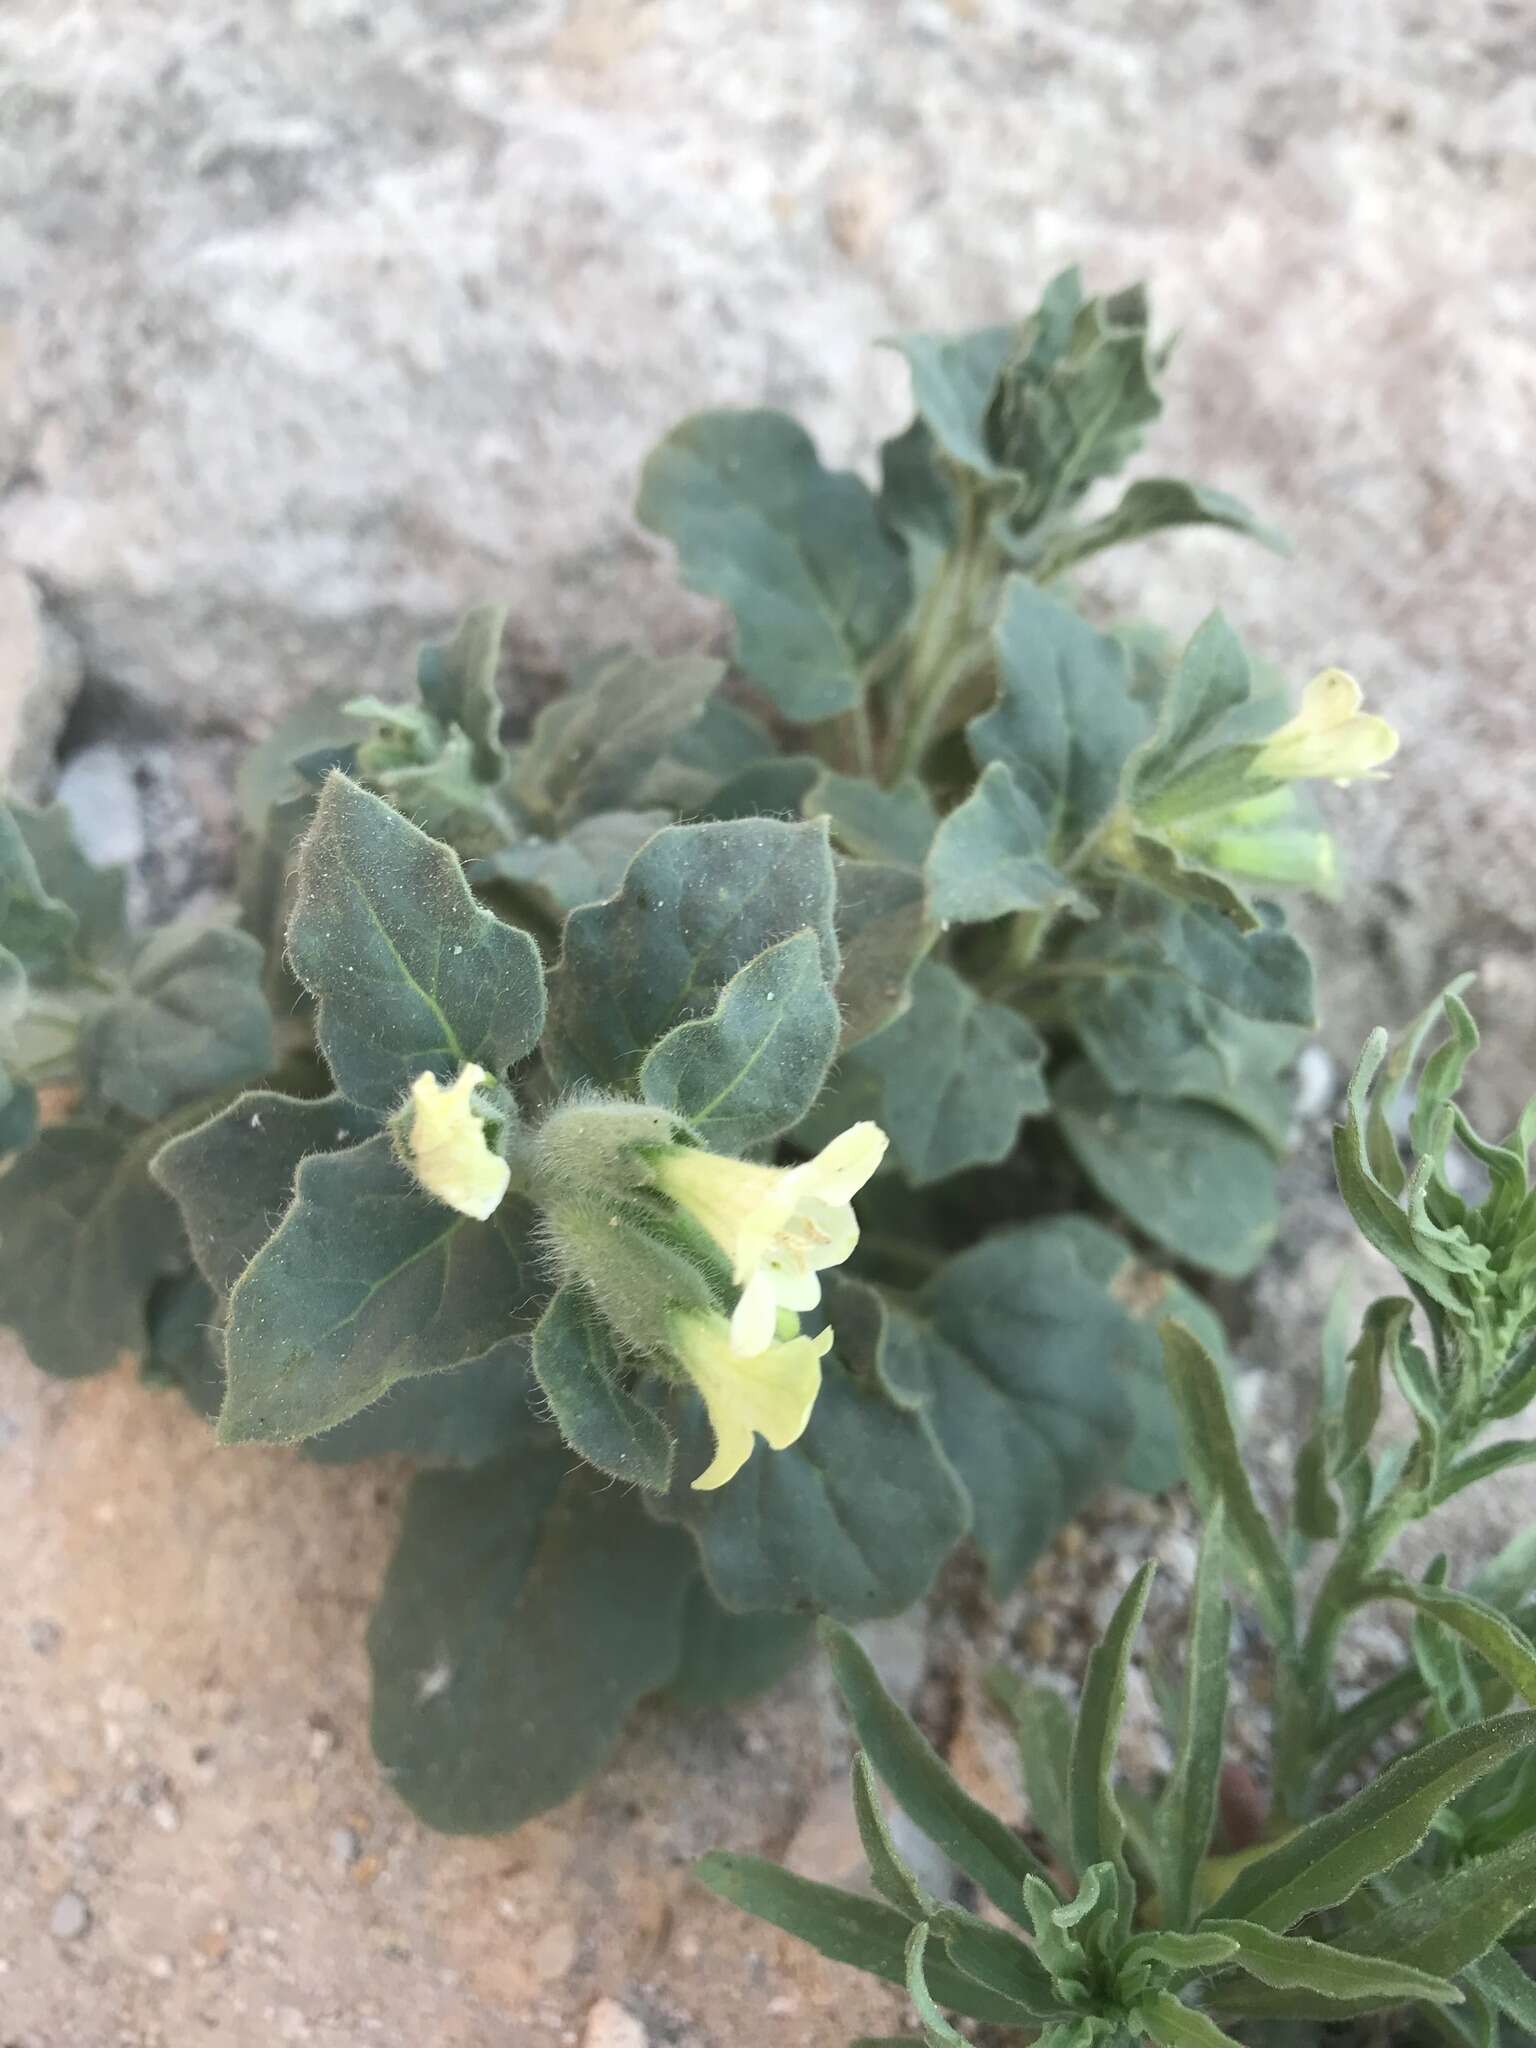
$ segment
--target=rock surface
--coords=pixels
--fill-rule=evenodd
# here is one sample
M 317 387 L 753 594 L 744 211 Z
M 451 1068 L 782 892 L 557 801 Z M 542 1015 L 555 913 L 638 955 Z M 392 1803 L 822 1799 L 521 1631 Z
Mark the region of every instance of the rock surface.
M 1528 613 L 1536 530 L 1536 375 L 1529 343 L 1536 239 L 1536 42 L 1519 7 L 1192 9 L 1175 0 L 1060 8 L 1028 0 L 816 0 L 794 9 L 748 0 L 209 0 L 194 9 L 154 0 L 9 0 L 0 20 L 0 555 L 27 573 L 90 677 L 72 731 L 75 792 L 116 788 L 115 828 L 166 847 L 143 911 L 219 878 L 188 859 L 175 814 L 222 843 L 231 740 L 318 684 L 389 685 L 417 640 L 472 600 L 504 598 L 527 672 L 624 635 L 689 645 L 716 628 L 627 516 L 643 452 L 699 403 L 772 403 L 800 412 L 832 461 L 865 464 L 902 405 L 898 369 L 870 345 L 900 327 L 965 325 L 1018 312 L 1065 261 L 1102 286 L 1145 275 L 1181 343 L 1155 463 L 1238 490 L 1295 538 L 1290 564 L 1198 534 L 1124 552 L 1095 581 L 1102 597 L 1187 629 L 1213 601 L 1298 681 L 1327 661 L 1351 666 L 1405 735 L 1394 782 L 1337 800 L 1356 872 L 1341 910 L 1316 916 L 1331 1053 L 1347 1063 L 1369 1023 L 1406 1014 L 1455 968 L 1486 964 L 1486 1094 L 1507 1112 L 1532 1061 L 1536 976 Z M 738 1715 L 643 1720 L 608 1776 L 563 1814 L 502 1843 L 430 1838 L 397 1807 L 366 1756 L 362 1625 L 388 1542 L 399 1476 L 212 1451 L 199 1424 L 123 1379 L 56 1389 L 0 1354 L 0 1805 L 0 2012 L 20 2048 L 98 2037 L 149 2047 L 426 2039 L 449 2048 L 573 2048 L 594 2032 L 683 2048 L 823 2047 L 901 2027 L 900 2001 L 716 1906 L 688 1884 L 686 1863 L 708 1844 L 810 1853 L 846 1757 L 818 1675 Z M 1181 1522 L 1110 1509 L 1023 1606 L 969 1635 L 940 1615 L 929 1640 L 958 1765 L 999 1800 L 1008 1782 L 975 1682 L 983 1651 L 1076 1673 L 1084 1629 L 1141 1548 L 1188 1546 Z M 1319 1163 L 1299 1170 L 1292 1226 L 1260 1294 L 1251 1355 L 1305 1370 L 1342 1241 Z M 9 608 L 0 641 L 0 760 L 23 702 L 61 717 L 64 691 L 21 690 Z M 57 1931 L 65 1897 L 85 1910 L 78 1933 Z

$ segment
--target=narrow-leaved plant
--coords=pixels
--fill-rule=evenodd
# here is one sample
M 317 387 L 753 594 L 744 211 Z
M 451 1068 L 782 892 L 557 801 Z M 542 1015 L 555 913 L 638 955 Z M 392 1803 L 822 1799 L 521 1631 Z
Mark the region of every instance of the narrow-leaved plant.
M 1477 1032 L 1454 990 L 1443 1001 L 1449 1036 L 1425 1061 L 1408 1125 L 1413 1158 L 1402 1160 L 1393 1110 L 1436 1012 L 1391 1049 L 1377 1033 L 1356 1072 L 1336 1147 L 1341 1191 L 1363 1234 L 1398 1267 L 1409 1293 L 1374 1302 L 1348 1355 L 1329 1333 L 1316 1426 L 1301 1449 L 1290 1513 L 1281 1523 L 1263 1509 L 1241 1459 L 1221 1373 L 1197 1335 L 1174 1320 L 1162 1332 L 1192 1484 L 1205 1516 L 1182 1678 L 1171 1704 L 1171 1767 L 1153 1795 L 1120 1781 L 1114 1761 L 1130 1659 L 1155 1565 L 1140 1568 L 1091 1657 L 1075 1718 L 1057 1692 L 1001 1675 L 996 1690 L 1015 1720 L 1032 1827 L 1027 1841 L 968 1796 L 881 1684 L 852 1635 L 830 1623 L 825 1637 L 859 1745 L 852 1789 L 875 1897 L 841 1893 L 745 1855 L 712 1854 L 700 1873 L 716 1891 L 839 1959 L 906 1987 L 927 2048 L 956 2048 L 955 2015 L 987 2021 L 1053 2048 L 1202 2048 L 1436 2042 L 1514 2048 L 1536 2035 L 1536 1987 L 1514 1954 L 1536 1935 L 1536 1544 L 1527 1528 L 1463 1587 L 1442 1555 L 1418 1578 L 1392 1561 L 1394 1540 L 1449 1499 L 1536 1455 L 1536 1441 L 1500 1433 L 1536 1397 L 1536 1197 L 1528 1166 L 1536 1103 L 1500 1144 L 1479 1137 L 1454 1098 Z M 1221 1808 L 1233 1620 L 1231 1588 L 1272 1650 L 1275 1707 L 1269 1819 L 1257 1844 L 1223 1842 Z M 1335 1656 L 1349 1616 L 1378 1601 L 1411 1611 L 1412 1635 L 1400 1668 L 1354 1699 L 1341 1698 Z M 985 1916 L 927 1889 L 894 1840 L 880 1786 L 993 1910 Z M 1412 1441 L 1381 1440 L 1383 1389 L 1394 1381 L 1413 1415 Z M 1486 1175 L 1477 1200 L 1447 1162 L 1458 1153 Z

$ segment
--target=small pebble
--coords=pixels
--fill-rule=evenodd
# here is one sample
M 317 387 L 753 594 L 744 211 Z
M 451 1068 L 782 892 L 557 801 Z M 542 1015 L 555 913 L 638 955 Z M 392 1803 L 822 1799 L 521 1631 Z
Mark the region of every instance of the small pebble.
M 91 1926 L 91 1911 L 85 1899 L 77 1892 L 67 1891 L 56 1900 L 50 1918 L 50 1933 L 59 1941 L 71 1941 L 81 1938 Z
M 356 1863 L 361 1853 L 361 1838 L 354 1828 L 347 1826 L 334 1828 L 330 1837 L 330 1851 L 333 1861 L 341 1868 L 349 1868 Z
M 644 2024 L 617 2001 L 606 1997 L 598 2000 L 590 2010 L 582 2040 L 582 2048 L 648 2048 L 648 2036 Z
M 62 1629 L 58 1623 L 48 1618 L 37 1618 L 29 1625 L 28 1639 L 31 1649 L 40 1656 L 50 1656 L 56 1652 L 62 1639 Z

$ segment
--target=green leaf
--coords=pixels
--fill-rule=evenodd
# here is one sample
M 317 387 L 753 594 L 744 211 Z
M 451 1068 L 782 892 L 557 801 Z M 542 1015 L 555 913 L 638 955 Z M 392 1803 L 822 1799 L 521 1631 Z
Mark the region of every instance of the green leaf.
M 1035 570 L 1042 580 L 1049 580 L 1103 549 L 1173 527 L 1213 524 L 1247 536 L 1283 556 L 1291 551 L 1283 535 L 1262 523 L 1240 500 L 1219 489 L 1170 478 L 1146 478 L 1130 485 L 1112 511 L 1096 520 L 1054 536 Z
M 539 952 L 527 934 L 503 924 L 475 904 L 454 853 L 421 833 L 390 806 L 339 775 L 329 777 L 300 856 L 299 890 L 289 930 L 289 952 L 296 974 L 319 1003 L 317 1037 L 341 1091 L 362 1106 L 386 1113 L 398 1106 L 416 1075 L 429 1069 L 445 1080 L 471 1062 L 499 1078 L 537 1044 L 545 1015 Z
M 966 727 L 971 749 L 982 767 L 995 760 L 1004 763 L 1046 823 L 1050 854 L 1059 862 L 1076 853 L 1117 807 L 1127 761 L 1146 735 L 1146 714 L 1131 694 L 1128 663 L 1121 645 L 1087 625 L 1077 613 L 1016 576 L 1007 582 L 993 638 L 1000 673 L 998 704 Z
M 1170 1275 L 1137 1260 L 1123 1238 L 1083 1215 L 1062 1215 L 1034 1228 L 1055 1234 L 1064 1259 L 1101 1288 L 1121 1312 L 1118 1328 L 1102 1317 L 1102 1309 L 1080 1305 L 1084 1321 L 1094 1321 L 1131 1409 L 1131 1442 L 1116 1477 L 1120 1483 L 1151 1493 L 1165 1492 L 1184 1478 L 1184 1461 L 1177 1418 L 1169 1396 L 1160 1329 L 1170 1315 L 1191 1326 L 1223 1371 L 1226 1357 L 1225 1332 L 1207 1304 Z
M 932 1917 L 933 1932 L 941 1937 L 950 1962 L 967 1977 L 1009 2000 L 1036 2020 L 1060 2015 L 1064 2009 L 1055 1992 L 1050 1974 L 1041 1963 L 1035 1950 L 1008 1932 L 956 1907 L 941 1907 Z
M 1138 2007 L 1138 2016 L 1149 2037 L 1163 2048 L 1240 2048 L 1237 2044 L 1205 2014 L 1184 2004 L 1170 1992 L 1157 1992 Z
M 1292 1576 L 1276 1534 L 1255 1497 L 1242 1460 L 1222 1378 L 1208 1351 L 1188 1328 L 1170 1320 L 1161 1329 L 1169 1387 L 1179 1419 L 1191 1483 L 1198 1501 L 1208 1515 L 1218 1501 L 1223 1509 L 1223 1536 L 1237 1577 L 1260 1610 L 1268 1633 L 1278 1646 L 1293 1639 L 1295 1620 Z
M 532 1366 L 564 1442 L 582 1458 L 611 1477 L 663 1492 L 670 1481 L 674 1444 L 659 1417 L 625 1385 L 627 1373 L 606 1325 L 578 1285 L 566 1285 L 555 1294 L 534 1332 Z
M 494 1833 L 512 1828 L 567 1798 L 606 1760 L 633 1705 L 669 1680 L 679 1661 L 684 1601 L 694 1573 L 690 1547 L 682 1537 L 647 1520 L 634 1495 L 582 1470 L 571 1473 L 567 1452 L 547 1438 L 469 1473 L 420 1475 L 412 1487 L 399 1540 L 367 1638 L 373 1677 L 372 1742 L 393 1789 L 430 1825 L 448 1833 Z
M 920 1923 L 912 1928 L 906 1947 L 906 1986 L 910 2000 L 918 2015 L 928 2048 L 967 2048 L 965 2037 L 946 2019 L 936 2003 L 928 1984 L 925 1969 L 926 1948 L 930 1937 L 928 1925 Z
M 1372 2000 L 1386 2005 L 1421 1999 L 1434 2003 L 1456 2003 L 1461 1994 L 1441 1976 L 1396 1960 L 1356 1955 L 1341 1947 L 1305 1937 L 1286 1936 L 1245 1920 L 1206 1918 L 1201 1931 L 1226 1936 L 1236 1944 L 1235 1966 L 1272 1988 L 1306 1990 L 1339 2000 Z M 1220 2003 L 1220 1990 L 1211 1994 Z
M 722 1608 L 700 1576 L 691 1587 L 685 1608 L 680 1666 L 666 1685 L 669 1699 L 684 1709 L 727 1707 L 769 1689 L 806 1658 L 812 1645 L 813 1621 L 807 1615 L 768 1613 L 735 1615 Z
M 694 721 L 725 675 L 724 664 L 701 656 L 662 658 L 622 649 L 604 659 L 579 687 L 570 687 L 541 712 L 517 764 L 515 787 L 519 798 L 536 817 L 547 820 L 557 833 L 596 813 L 614 810 L 628 802 L 669 748 Z
M 40 1127 L 39 1103 L 35 1088 L 27 1081 L 14 1079 L 0 1070 L 0 1160 L 25 1149 L 34 1142 Z
M 652 1511 L 687 1527 L 698 1545 L 705 1575 L 721 1604 L 732 1610 L 828 1611 L 851 1621 L 896 1613 L 927 1593 L 940 1564 L 968 1527 L 966 1497 L 927 1420 L 907 1394 L 894 1392 L 890 1365 L 891 1323 L 873 1290 L 842 1278 L 828 1278 L 824 1303 L 838 1340 L 824 1361 L 822 1387 L 805 1434 L 789 1449 L 775 1453 L 759 1442 L 746 1468 L 724 1488 L 700 1493 L 689 1484 L 709 1461 L 712 1441 L 701 1403 L 690 1394 L 677 1404 L 678 1453 L 672 1490 Z
M 126 945 L 126 872 L 121 866 L 96 867 L 86 859 L 76 839 L 73 818 L 61 802 L 34 809 L 18 804 L 12 806 L 15 823 L 32 857 L 45 892 L 66 904 L 76 917 L 75 949 L 82 958 L 98 966 L 115 963 Z
M 663 805 L 676 813 L 690 814 L 709 801 L 712 794 L 755 763 L 775 758 L 779 750 L 775 739 L 763 722 L 718 694 L 710 698 L 694 721 L 678 735 L 668 750 L 632 795 L 637 803 Z
M 1113 1776 L 1133 1641 L 1144 1614 L 1156 1563 L 1148 1561 L 1141 1566 L 1118 1603 L 1104 1636 L 1090 1654 L 1075 1726 L 1069 1773 L 1069 1797 L 1074 1867 L 1081 1873 L 1102 1860 L 1115 1864 L 1124 1887 L 1130 1885 L 1123 1858 L 1124 1822 L 1114 1793 Z
M 1209 1013 L 1194 1000 L 1201 997 L 1256 1023 L 1311 1028 L 1316 1021 L 1312 965 L 1303 948 L 1269 915 L 1245 932 L 1210 904 L 1176 901 L 1139 881 L 1126 881 L 1116 890 L 1111 911 L 1094 928 L 1074 935 L 1069 958 L 1079 970 L 1114 976 L 1113 991 L 1123 1000 L 1144 1008 L 1148 998 L 1166 990 L 1183 998 L 1184 1036 L 1193 1039 L 1210 1033 Z M 1135 1056 L 1132 1030 L 1123 1026 L 1110 1056 Z
M 206 1282 L 197 1271 L 184 1271 L 157 1281 L 149 1294 L 146 1319 L 147 1339 L 141 1376 L 146 1384 L 176 1387 L 199 1416 L 211 1422 L 217 1414 L 224 1395 L 224 1376 L 217 1328 L 218 1302 Z
M 996 1672 L 990 1680 L 991 1688 L 1013 1721 L 1030 1820 L 1065 1869 L 1071 1867 L 1070 1816 L 1068 1785 L 1074 1716 L 1061 1695 L 1045 1686 L 1023 1684 L 1007 1672 Z
M 840 1044 L 844 1051 L 872 1036 L 904 1014 L 911 1003 L 911 977 L 937 937 L 921 873 L 905 867 L 839 857 L 834 860 L 837 894 L 834 926 L 842 958 L 835 991 L 842 1018 Z
M 156 1278 L 186 1260 L 175 1206 L 147 1177 L 147 1147 L 103 1126 L 82 1122 L 50 1126 L 0 1177 L 0 1321 L 15 1330 L 36 1366 L 55 1377 L 74 1378 L 105 1371 L 125 1353 L 141 1354 L 145 1344 L 145 1303 Z
M 1277 722 L 1273 706 L 1255 705 L 1253 670 L 1245 648 L 1219 611 L 1210 615 L 1199 627 L 1182 654 L 1161 702 L 1156 730 L 1136 761 L 1133 777 L 1134 798 L 1138 809 L 1151 805 L 1177 782 L 1186 781 L 1207 756 L 1256 737 L 1256 718 L 1265 728 Z
M 922 1186 L 971 1165 L 1000 1161 L 1012 1151 L 1020 1121 L 1044 1108 L 1043 1043 L 1031 1025 L 1008 1006 L 982 999 L 949 967 L 929 958 L 915 969 L 910 1007 L 882 1030 L 853 1049 L 838 1074 L 823 1122 L 840 1129 L 851 1120 L 836 1097 L 840 1081 L 858 1088 L 889 1135 L 897 1163 L 913 1184 Z
M 1087 1062 L 1077 1061 L 1059 1075 L 1053 1104 L 1068 1145 L 1091 1182 L 1142 1231 L 1177 1257 L 1223 1276 L 1241 1277 L 1251 1271 L 1271 1242 L 1277 1221 L 1274 1163 L 1268 1147 L 1238 1120 L 1206 1104 L 1116 1094 Z
M 808 754 L 776 754 L 756 760 L 720 785 L 706 803 L 698 805 L 693 815 L 698 822 L 726 822 L 770 817 L 786 821 L 801 819 L 807 794 L 822 770 L 818 757 Z
M 500 880 L 531 892 L 542 908 L 559 918 L 581 905 L 597 902 L 615 893 L 633 856 L 660 829 L 671 822 L 671 813 L 661 810 L 637 811 L 615 810 L 584 818 L 559 838 L 522 837 L 468 867 L 469 879 L 477 885 Z
M 648 1103 L 675 1111 L 692 1125 L 706 1145 L 717 1151 L 738 1152 L 769 1141 L 800 1121 L 816 1101 L 837 1046 L 841 1018 L 825 977 L 821 940 L 808 928 L 769 948 L 741 968 L 724 987 L 712 1015 L 681 1022 L 649 1051 L 640 1070 L 640 1091 Z
M 263 955 L 260 945 L 246 933 L 222 926 L 178 925 L 155 933 L 136 954 L 124 988 L 88 1016 L 80 1038 L 81 1070 L 87 1092 L 96 1101 L 148 1121 L 159 1119 L 181 1104 L 262 1075 L 273 1063 L 272 1022 L 262 987 Z
M 1126 1451 L 1132 1416 L 1114 1355 L 1127 1341 L 1127 1315 L 1090 1275 L 1072 1235 L 1049 1222 L 1001 1231 L 947 1261 L 917 1301 L 936 1390 L 933 1424 L 972 1497 L 975 1540 L 998 1592 L 1008 1591 L 1061 1527 L 1115 1471 Z
M 835 981 L 839 953 L 833 927 L 834 876 L 825 825 L 757 820 L 670 827 L 658 833 L 637 855 L 616 898 L 575 911 L 567 922 L 562 960 L 550 978 L 550 1029 L 545 1052 L 560 1085 L 633 1086 L 650 1046 L 679 1024 L 710 1015 L 730 980 L 767 949 L 808 929 L 815 932 L 824 976 Z
M 78 920 L 74 911 L 45 887 L 15 812 L 0 802 L 0 946 L 16 958 L 31 979 L 43 985 L 66 978 L 75 952 Z
M 829 817 L 833 839 L 846 853 L 858 858 L 921 867 L 939 822 L 926 786 L 911 777 L 888 789 L 865 777 L 844 774 L 824 769 L 802 802 L 806 818 Z
M 1187 1929 L 1194 1921 L 1198 1875 L 1209 1852 L 1217 1815 L 1220 1779 L 1224 1758 L 1232 1611 L 1222 1592 L 1226 1568 L 1226 1506 L 1218 1494 L 1207 1517 L 1196 1570 L 1182 1703 L 1173 1768 L 1158 1801 L 1157 1825 L 1164 1925 Z
M 1216 1917 L 1250 1920 L 1283 1931 L 1301 1916 L 1347 1900 L 1367 1878 L 1391 1868 L 1418 1847 L 1438 1811 L 1459 1792 L 1536 1742 L 1536 1713 L 1521 1712 L 1457 1730 L 1399 1758 L 1343 1806 L 1304 1827 L 1273 1850 L 1245 1866 L 1212 1908 Z M 1416 1949 L 1420 1961 L 1433 1964 L 1434 1956 Z
M 1023 1911 L 1022 1888 L 1026 1876 L 1044 1877 L 1044 1868 L 1004 1822 L 965 1792 L 909 1717 L 886 1692 L 865 1650 L 846 1629 L 824 1621 L 819 1633 L 857 1737 L 873 1768 L 918 1829 L 973 1880 L 998 1908 L 1019 1924 L 1028 1924 Z
M 659 445 L 645 465 L 637 511 L 640 522 L 673 542 L 689 586 L 726 602 L 736 619 L 736 658 L 788 718 L 804 722 L 830 717 L 861 701 L 864 664 L 901 624 L 911 598 L 904 556 L 883 527 L 873 499 L 858 477 L 823 469 L 809 436 L 789 418 L 770 411 L 714 411 L 688 418 Z
M 852 1767 L 852 1795 L 858 1829 L 875 1890 L 912 1921 L 924 1919 L 933 1913 L 936 1904 L 901 1858 L 895 1846 L 881 1804 L 876 1777 L 867 1755 L 862 1751 L 856 1752 Z
M 890 345 L 899 350 L 908 364 L 917 414 L 939 447 L 955 462 L 982 475 L 996 474 L 996 467 L 986 441 L 987 413 L 999 375 L 1018 347 L 1021 329 L 1008 323 L 961 335 L 914 333 L 896 337 Z
M 549 1441 L 550 1429 L 536 1411 L 537 1390 L 532 1378 L 527 1337 L 506 1338 L 483 1356 L 446 1373 L 434 1373 L 394 1384 L 382 1398 L 337 1427 L 304 1441 L 303 1456 L 321 1465 L 336 1465 L 390 1455 L 405 1455 L 421 1465 L 474 1468 L 534 1440 Z
M 1501 1849 L 1471 1859 L 1412 1891 L 1337 1937 L 1350 1952 L 1367 1956 L 1411 1954 L 1418 1966 L 1450 1978 L 1483 1956 L 1530 1912 L 1536 1873 L 1536 1832 L 1527 1831 Z
M 471 740 L 474 777 L 481 783 L 498 784 L 507 769 L 507 755 L 500 738 L 503 708 L 496 681 L 506 614 L 500 607 L 487 606 L 469 610 L 449 642 L 422 646 L 418 657 L 417 680 L 420 696 L 429 711 L 443 723 L 458 726 Z
M 510 1194 L 486 1223 L 468 1218 L 428 1197 L 396 1158 L 387 1135 L 348 1150 L 310 1155 L 299 1165 L 294 1200 L 279 1226 L 231 1292 L 227 1342 L 228 1396 L 219 1427 L 222 1442 L 287 1442 L 328 1430 L 364 1408 L 400 1379 L 445 1369 L 478 1357 L 505 1336 L 527 1328 L 541 1289 L 534 1211 Z
M 1536 2034 L 1536 1982 L 1504 1948 L 1494 1947 L 1481 1959 L 1468 1967 L 1469 1980 L 1498 2010 L 1528 2035 Z
M 1415 1582 L 1396 1572 L 1382 1572 L 1372 1576 L 1367 1590 L 1374 1596 L 1405 1601 L 1461 1638 L 1521 1695 L 1529 1706 L 1536 1706 L 1536 1648 L 1516 1623 L 1475 1596 L 1434 1585 Z
M 944 921 L 985 922 L 1021 910 L 1051 912 L 1064 907 L 1092 916 L 1092 908 L 1047 856 L 1051 836 L 1045 819 L 1004 762 L 989 761 L 969 795 L 940 824 L 927 859 L 927 873 L 935 914 Z
M 358 1143 L 377 1134 L 377 1119 L 339 1095 L 300 1100 L 266 1089 L 247 1092 L 205 1123 L 166 1142 L 151 1159 L 151 1175 L 177 1203 L 197 1265 L 217 1295 L 225 1296 L 277 1227 L 292 1198 L 298 1165 L 305 1157 Z
M 716 1851 L 704 1857 L 695 1867 L 695 1877 L 719 1896 L 807 1943 L 821 1955 L 900 1986 L 906 1982 L 905 1950 L 912 1926 L 900 1912 L 882 1901 L 847 1892 L 793 1874 L 757 1857 Z M 929 1991 L 950 2009 L 972 2017 L 1016 2025 L 1020 2015 L 1018 2002 L 993 1993 L 958 1971 L 936 1962 L 927 1968 Z

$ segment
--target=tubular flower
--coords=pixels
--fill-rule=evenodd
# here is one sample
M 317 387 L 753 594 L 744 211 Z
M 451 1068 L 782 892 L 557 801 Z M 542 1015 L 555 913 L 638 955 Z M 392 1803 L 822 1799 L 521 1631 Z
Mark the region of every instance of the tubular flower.
M 655 1184 L 708 1234 L 731 1261 L 733 1279 L 741 1290 L 730 1324 L 730 1343 L 738 1356 L 752 1359 L 771 1345 L 780 1308 L 799 1313 L 816 1307 L 821 1297 L 820 1270 L 843 1263 L 854 1249 L 859 1233 L 851 1198 L 875 1173 L 889 1141 L 873 1122 L 860 1122 L 839 1135 L 816 1157 L 791 1169 L 763 1166 L 687 1147 L 670 1147 L 652 1155 Z
M 1308 778 L 1329 778 L 1341 784 L 1360 778 L 1380 779 L 1377 770 L 1398 751 L 1399 737 L 1383 718 L 1362 712 L 1363 694 L 1357 681 L 1343 670 L 1330 668 L 1317 675 L 1304 689 L 1300 712 L 1261 744 L 1248 772 L 1253 779 L 1287 781 Z
M 503 1199 L 510 1181 L 510 1165 L 491 1150 L 486 1138 L 485 1123 L 473 1105 L 473 1093 L 487 1078 L 483 1068 L 472 1064 L 465 1066 L 450 1086 L 444 1088 L 431 1071 L 422 1072 L 412 1083 L 405 1140 L 408 1163 L 421 1186 L 435 1198 L 463 1214 L 483 1221 L 488 1218 Z
M 772 1343 L 752 1358 L 743 1358 L 736 1350 L 725 1317 L 707 1312 L 685 1312 L 675 1315 L 670 1332 L 675 1353 L 704 1400 L 716 1448 L 710 1466 L 692 1483 L 695 1490 L 716 1490 L 733 1477 L 751 1457 L 755 1435 L 761 1435 L 773 1450 L 782 1450 L 797 1441 L 807 1425 L 821 1385 L 821 1359 L 834 1340 L 831 1330 Z

